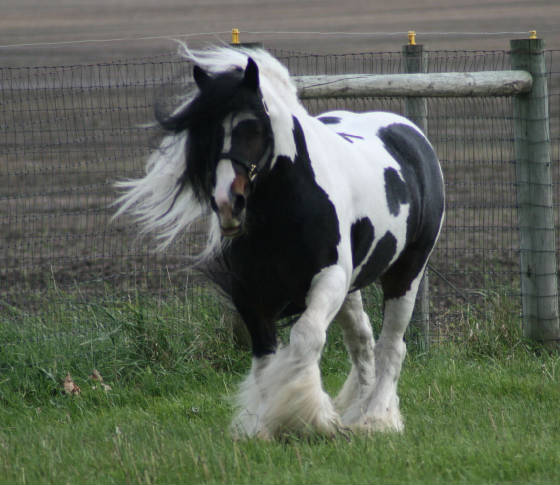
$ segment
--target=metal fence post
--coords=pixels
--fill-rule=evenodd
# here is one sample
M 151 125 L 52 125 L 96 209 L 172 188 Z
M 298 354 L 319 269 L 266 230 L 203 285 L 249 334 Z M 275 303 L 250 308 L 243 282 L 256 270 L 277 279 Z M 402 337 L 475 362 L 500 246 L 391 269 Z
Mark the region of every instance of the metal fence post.
M 421 347 L 427 350 L 430 344 L 430 322 L 429 299 L 429 283 L 428 268 L 419 286 L 414 313 L 411 322 L 416 331 L 417 340 Z M 409 44 L 403 46 L 402 50 L 405 72 L 408 73 L 422 73 L 426 72 L 426 65 L 423 45 L 417 45 L 415 42 L 415 34 L 409 31 Z M 412 121 L 427 135 L 428 124 L 427 121 L 427 99 L 423 97 L 407 97 L 405 100 L 405 116 Z
M 560 334 L 557 274 L 558 270 L 555 246 L 553 191 L 551 172 L 549 115 L 544 43 L 543 39 L 531 38 L 510 41 L 512 68 L 527 70 L 533 76 L 533 87 L 529 93 L 515 96 L 514 101 L 515 144 L 518 212 L 520 232 L 520 249 L 521 283 L 523 314 L 523 334 L 530 339 L 547 343 L 560 342 Z
M 264 44 L 261 42 L 240 42 L 240 32 L 238 28 L 233 28 L 231 34 L 231 41 L 230 46 L 232 47 L 262 49 L 264 48 Z

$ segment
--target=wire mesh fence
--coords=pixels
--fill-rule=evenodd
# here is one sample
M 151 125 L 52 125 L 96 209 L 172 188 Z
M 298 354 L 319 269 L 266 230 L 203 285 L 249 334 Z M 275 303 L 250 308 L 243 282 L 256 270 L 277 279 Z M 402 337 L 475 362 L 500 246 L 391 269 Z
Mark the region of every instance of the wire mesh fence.
M 194 230 L 175 241 L 164 254 L 157 253 L 152 240 L 138 238 L 138 228 L 128 220 L 111 221 L 115 180 L 143 175 L 146 156 L 158 144 L 160 133 L 151 123 L 156 103 L 171 105 L 190 80 L 191 65 L 172 54 L 156 58 L 106 64 L 29 68 L 0 68 L 0 299 L 0 305 L 29 306 L 50 287 L 63 288 L 87 298 L 117 298 L 127 294 L 146 291 L 164 298 L 172 289 L 189 287 L 192 292 L 205 284 L 196 274 L 186 271 L 186 256 L 200 247 L 202 235 Z M 506 297 L 512 301 L 509 312 L 520 314 L 519 263 L 519 234 L 517 218 L 514 135 L 512 99 L 507 97 L 435 98 L 428 100 L 428 135 L 440 158 L 446 182 L 447 215 L 439 243 L 431 259 L 431 303 L 432 331 L 441 336 L 456 331 L 466 306 L 490 312 L 496 298 Z M 295 75 L 357 73 L 404 73 L 403 56 L 398 52 L 334 55 L 314 55 L 270 49 Z M 426 59 L 428 72 L 499 70 L 511 68 L 508 51 L 430 51 Z M 560 98 L 559 51 L 548 51 L 549 96 L 556 223 L 556 248 L 560 248 L 559 234 L 560 132 Z M 332 109 L 381 110 L 404 113 L 404 98 L 345 98 L 305 101 L 312 114 Z

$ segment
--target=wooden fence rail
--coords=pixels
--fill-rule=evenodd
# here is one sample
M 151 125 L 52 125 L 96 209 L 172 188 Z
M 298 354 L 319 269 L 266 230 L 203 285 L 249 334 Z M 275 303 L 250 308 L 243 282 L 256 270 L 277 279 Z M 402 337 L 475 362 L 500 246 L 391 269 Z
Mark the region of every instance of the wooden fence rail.
M 506 71 L 436 73 L 417 73 L 384 75 L 362 74 L 327 75 L 302 76 L 294 77 L 298 90 L 298 94 L 301 99 L 320 98 L 363 97 L 393 97 L 397 96 L 418 97 L 465 97 L 488 96 L 511 96 L 530 92 L 532 87 L 532 75 L 525 70 L 510 70 Z

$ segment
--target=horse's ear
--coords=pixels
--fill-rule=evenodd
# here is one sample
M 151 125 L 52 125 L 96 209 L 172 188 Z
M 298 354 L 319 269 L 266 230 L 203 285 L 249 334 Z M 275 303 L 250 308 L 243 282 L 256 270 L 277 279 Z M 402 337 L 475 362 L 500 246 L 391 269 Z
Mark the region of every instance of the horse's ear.
M 243 84 L 250 89 L 256 91 L 259 86 L 259 72 L 258 67 L 254 60 L 249 56 L 248 60 L 244 75 Z
M 200 90 L 204 89 L 204 88 L 208 83 L 210 79 L 210 77 L 200 66 L 196 65 L 194 65 L 193 72 L 193 77 L 196 84 Z

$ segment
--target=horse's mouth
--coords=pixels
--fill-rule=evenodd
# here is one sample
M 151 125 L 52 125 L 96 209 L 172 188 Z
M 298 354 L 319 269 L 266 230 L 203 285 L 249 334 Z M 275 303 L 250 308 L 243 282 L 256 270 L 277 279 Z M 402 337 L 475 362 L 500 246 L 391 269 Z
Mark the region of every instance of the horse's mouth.
M 242 225 L 240 224 L 236 226 L 226 227 L 220 226 L 221 233 L 223 237 L 231 238 L 235 237 L 241 234 L 243 230 Z

